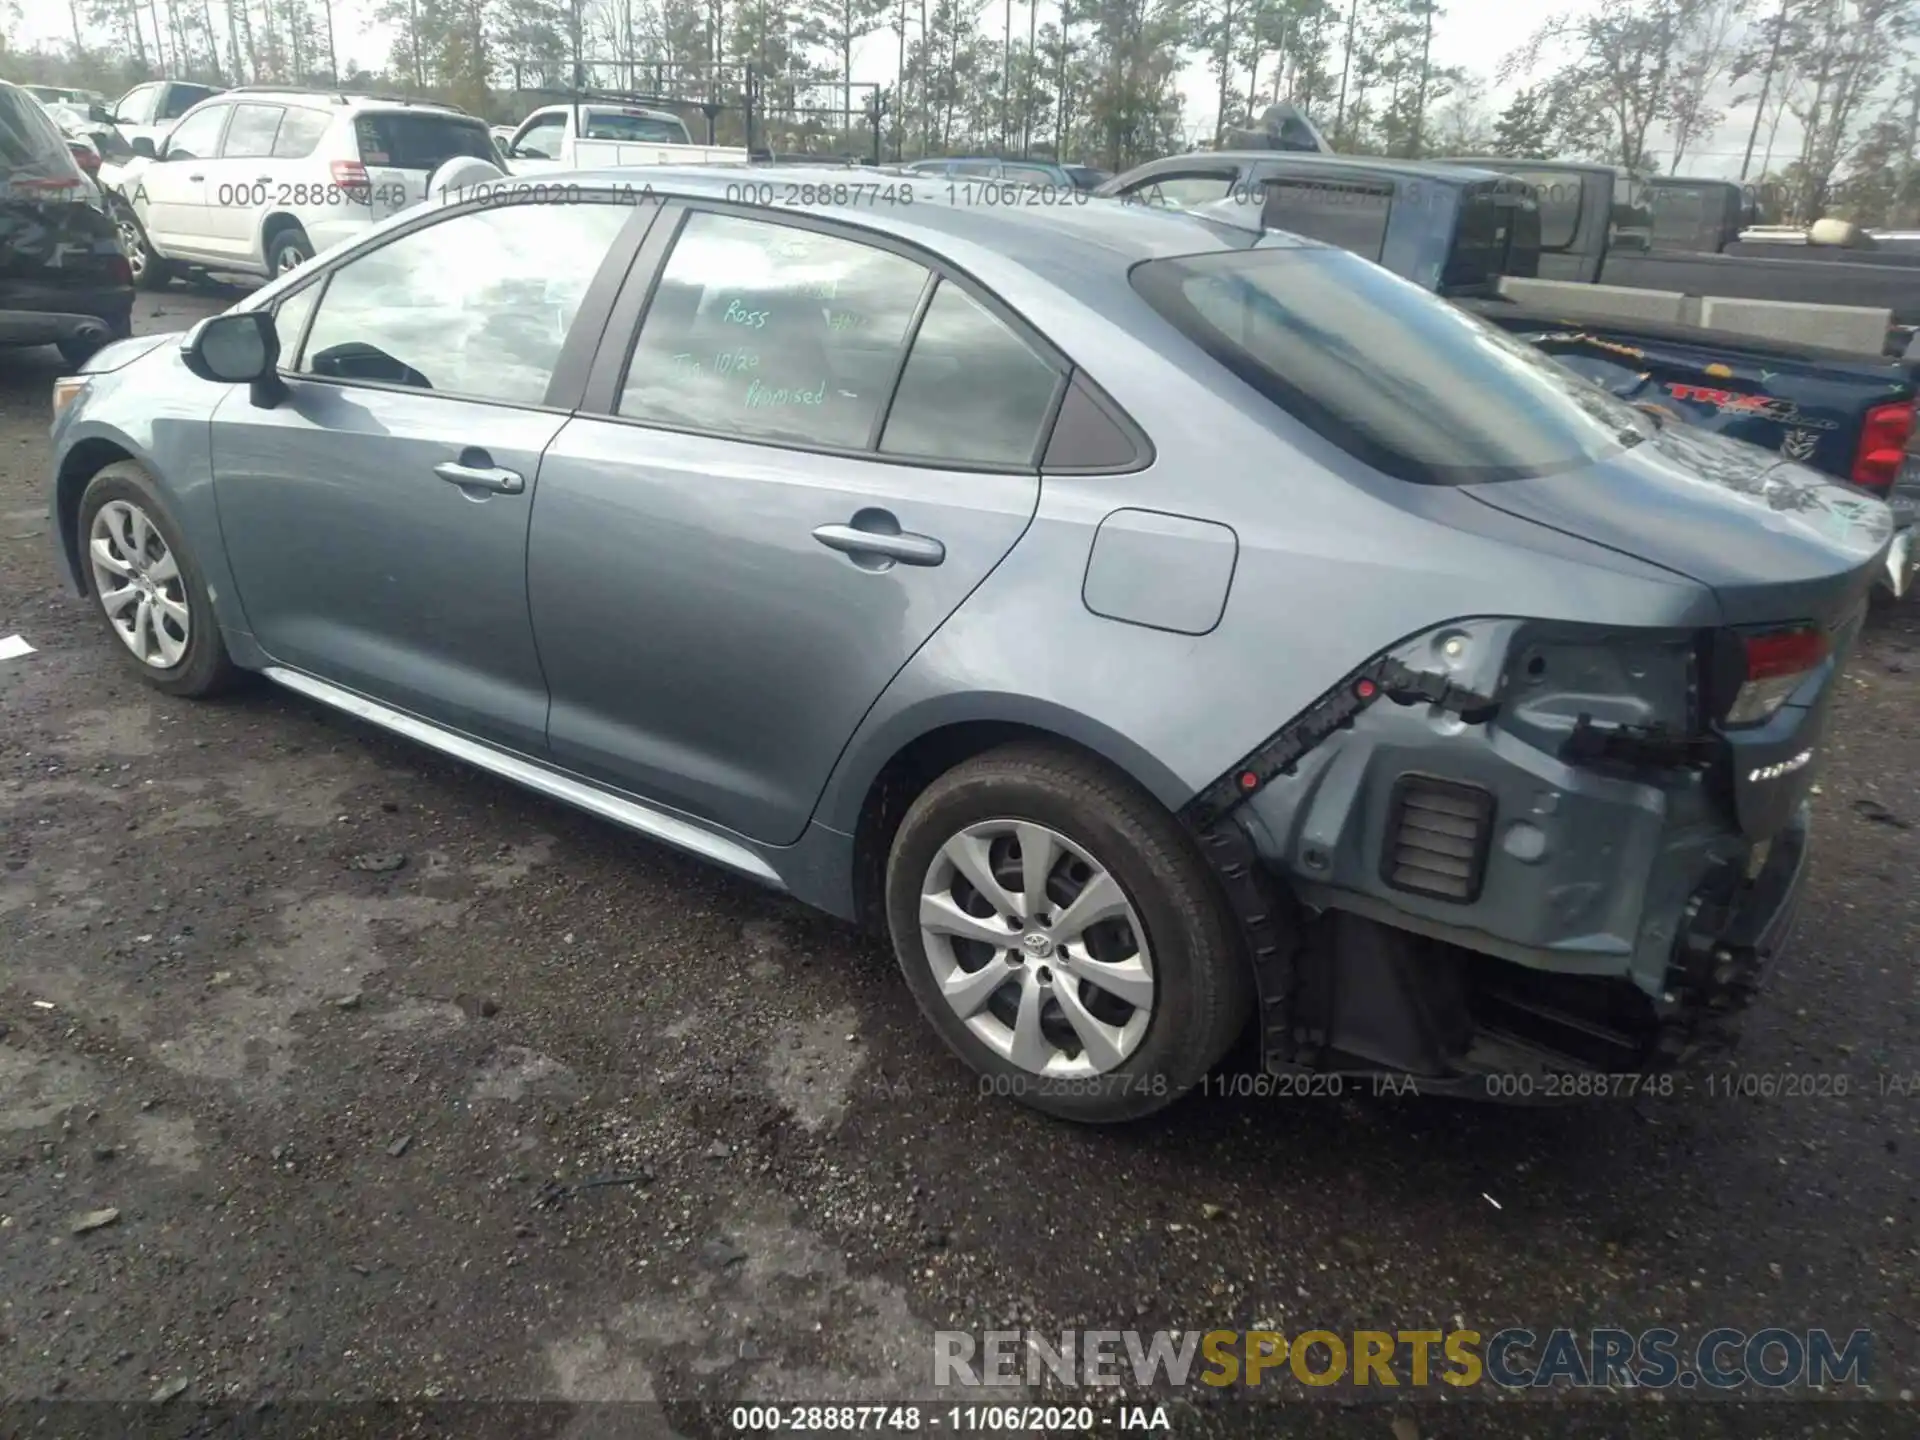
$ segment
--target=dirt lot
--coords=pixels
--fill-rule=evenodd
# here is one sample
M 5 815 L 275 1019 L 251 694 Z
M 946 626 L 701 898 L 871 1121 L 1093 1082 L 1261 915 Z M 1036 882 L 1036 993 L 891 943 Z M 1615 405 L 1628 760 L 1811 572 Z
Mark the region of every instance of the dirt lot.
M 1821 789 L 1817 870 L 1795 955 L 1748 1026 L 1743 1065 L 1751 1076 L 1845 1077 L 1845 1095 L 1729 1096 L 1722 1090 L 1580 1110 L 1515 1111 L 1373 1096 L 1299 1102 L 1199 1096 L 1125 1131 L 1078 1132 L 978 1095 L 967 1071 L 932 1043 L 885 952 L 781 899 L 265 687 L 216 705 L 169 701 L 141 688 L 90 608 L 55 591 L 43 510 L 49 352 L 0 353 L 0 628 L 39 647 L 0 672 L 0 1400 L 170 1402 L 165 1410 L 370 1399 L 565 1402 L 531 1410 L 310 1412 L 456 1433 L 728 1434 L 689 1402 L 926 1397 L 935 1329 L 998 1326 L 1325 1329 L 1592 1325 L 1872 1330 L 1874 1400 L 1736 1409 L 1673 1395 L 1631 1409 L 1648 1433 L 1913 1435 L 1920 1352 L 1920 723 L 1920 603 L 1878 617 L 1848 680 Z M 1178 1431 L 1452 1436 L 1631 1432 L 1626 1418 L 1589 1400 L 1489 1403 L 1455 1393 L 1416 1419 L 1384 1402 L 1339 1412 L 1295 1385 L 1291 1409 L 1251 1422 L 1241 1401 L 1173 1408 Z M 182 290 L 136 307 L 141 328 L 178 328 L 217 303 Z M 37 1404 L 0 1410 L 0 1434 L 94 1412 Z M 113 1221 L 75 1235 L 76 1218 L 107 1209 Z

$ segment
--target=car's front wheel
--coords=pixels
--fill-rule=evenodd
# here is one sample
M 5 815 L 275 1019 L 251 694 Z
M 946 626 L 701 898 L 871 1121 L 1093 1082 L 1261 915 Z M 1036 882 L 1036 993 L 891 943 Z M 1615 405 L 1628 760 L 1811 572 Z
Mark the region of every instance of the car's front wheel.
M 133 281 L 137 288 L 148 291 L 165 289 L 172 276 L 172 267 L 154 251 L 144 228 L 130 206 L 122 201 L 113 206 L 113 217 L 122 247 L 126 252 Z
M 148 475 L 132 461 L 107 466 L 91 480 L 81 500 L 78 529 L 92 591 L 103 619 L 145 682 L 166 693 L 191 697 L 210 695 L 230 685 L 239 674 L 226 650 L 201 572 L 178 525 Z
M 990 751 L 949 771 L 915 799 L 896 834 L 887 866 L 887 910 L 896 956 L 923 1012 L 951 1047 L 981 1075 L 981 1093 L 1009 1096 L 1061 1117 L 1086 1122 L 1120 1122 L 1159 1110 L 1200 1081 L 1231 1047 L 1247 1018 L 1252 986 L 1237 934 L 1203 859 L 1167 811 L 1140 788 L 1092 759 L 1046 745 L 1016 744 Z

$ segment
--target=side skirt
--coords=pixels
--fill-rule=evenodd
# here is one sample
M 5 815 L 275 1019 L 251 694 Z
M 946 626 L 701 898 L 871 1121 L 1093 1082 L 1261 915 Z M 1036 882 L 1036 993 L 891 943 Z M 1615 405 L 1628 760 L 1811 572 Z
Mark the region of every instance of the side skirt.
M 261 672 L 280 685 L 520 785 L 781 890 L 787 888 L 777 873 L 746 846 L 692 822 L 413 715 L 389 707 L 315 677 L 273 665 Z

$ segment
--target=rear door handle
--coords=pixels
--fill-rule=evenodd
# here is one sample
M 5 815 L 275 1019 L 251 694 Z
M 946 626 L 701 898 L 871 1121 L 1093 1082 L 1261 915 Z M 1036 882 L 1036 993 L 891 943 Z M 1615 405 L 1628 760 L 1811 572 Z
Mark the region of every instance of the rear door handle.
M 902 532 L 895 517 L 883 510 L 864 510 L 853 516 L 853 523 L 821 525 L 812 531 L 813 538 L 827 547 L 847 554 L 858 562 L 864 557 L 917 566 L 938 566 L 944 562 L 945 548 L 942 542 L 930 536 Z
M 204 181 L 204 173 L 200 174 L 189 174 L 188 179 L 193 182 Z
M 454 462 L 442 462 L 432 467 L 439 478 L 464 488 L 482 489 L 500 493 L 517 494 L 524 492 L 525 484 L 522 474 L 505 468 L 468 466 Z

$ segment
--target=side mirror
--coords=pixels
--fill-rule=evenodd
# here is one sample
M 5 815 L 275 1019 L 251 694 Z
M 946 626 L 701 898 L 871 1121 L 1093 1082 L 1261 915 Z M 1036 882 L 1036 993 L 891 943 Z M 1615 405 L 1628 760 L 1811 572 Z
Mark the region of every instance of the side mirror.
M 158 159 L 154 144 L 150 137 L 144 136 L 136 136 L 131 143 L 133 151 L 136 155 L 151 159 Z
M 261 408 L 273 408 L 287 392 L 277 370 L 280 347 L 273 315 L 265 310 L 228 313 L 204 320 L 190 331 L 181 344 L 182 360 L 191 374 L 208 381 L 227 384 L 250 383 L 252 404 Z

